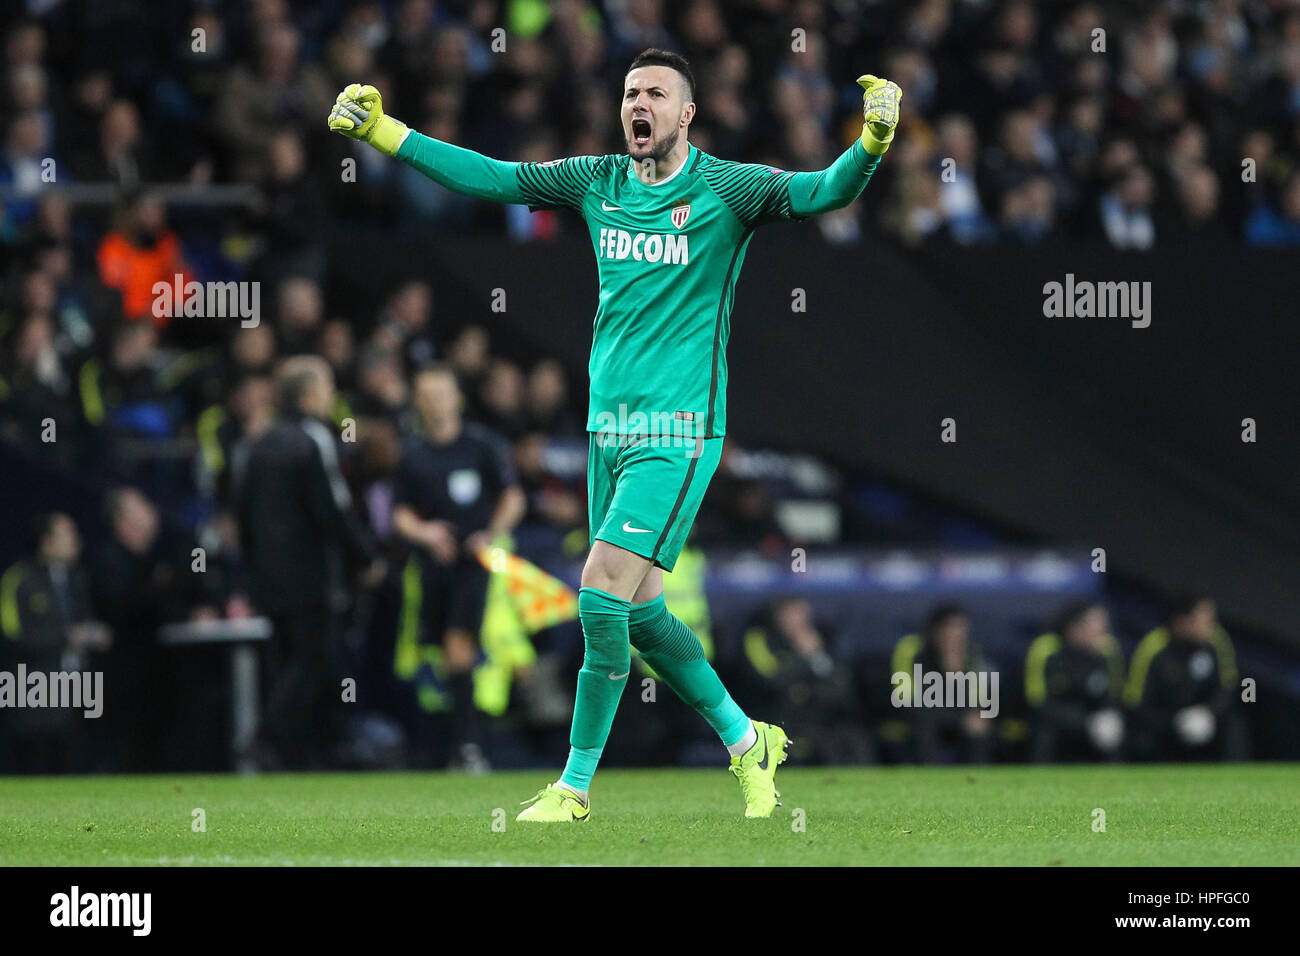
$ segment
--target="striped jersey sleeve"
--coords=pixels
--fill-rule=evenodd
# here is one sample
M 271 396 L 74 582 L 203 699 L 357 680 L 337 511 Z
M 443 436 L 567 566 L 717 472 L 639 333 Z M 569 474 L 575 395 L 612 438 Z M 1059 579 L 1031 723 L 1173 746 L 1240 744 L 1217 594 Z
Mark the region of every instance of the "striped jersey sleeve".
M 609 157 L 603 156 L 580 156 L 540 163 L 528 162 L 516 164 L 516 174 L 520 191 L 530 209 L 567 208 L 581 212 L 583 198 Z
M 713 191 L 733 212 L 744 225 L 749 226 L 767 222 L 799 218 L 792 210 L 789 185 L 794 173 L 761 164 L 744 164 L 711 158 L 701 169 L 703 177 Z

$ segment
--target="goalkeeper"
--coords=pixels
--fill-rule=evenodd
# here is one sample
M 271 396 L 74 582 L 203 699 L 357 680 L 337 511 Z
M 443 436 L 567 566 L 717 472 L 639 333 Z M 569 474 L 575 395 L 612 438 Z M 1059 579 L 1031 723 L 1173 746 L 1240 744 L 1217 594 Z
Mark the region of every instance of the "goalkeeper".
M 575 210 L 585 219 L 597 259 L 600 290 L 590 360 L 588 493 L 591 549 L 580 579 L 579 612 L 585 645 L 571 729 L 569 759 L 559 780 L 536 794 L 519 821 L 583 821 L 590 813 L 588 790 L 630 671 L 630 647 L 713 727 L 731 756 L 730 770 L 740 781 L 748 817 L 769 817 L 778 801 L 773 777 L 789 743 L 781 727 L 751 720 L 732 699 L 705 658 L 697 637 L 664 606 L 662 572 L 672 570 L 720 457 L 726 426 L 727 347 L 736 281 L 754 228 L 768 222 L 796 219 L 841 208 L 859 196 L 894 137 L 902 92 L 896 84 L 869 75 L 858 78 L 865 91 L 863 136 L 824 171 L 794 172 L 716 159 L 688 143 L 688 132 L 696 113 L 694 77 L 684 57 L 652 48 L 638 55 L 626 73 L 620 114 L 627 153 L 530 163 L 504 162 L 422 135 L 384 114 L 377 89 L 353 84 L 340 94 L 328 120 L 331 129 L 374 146 L 460 194 L 507 203 Z

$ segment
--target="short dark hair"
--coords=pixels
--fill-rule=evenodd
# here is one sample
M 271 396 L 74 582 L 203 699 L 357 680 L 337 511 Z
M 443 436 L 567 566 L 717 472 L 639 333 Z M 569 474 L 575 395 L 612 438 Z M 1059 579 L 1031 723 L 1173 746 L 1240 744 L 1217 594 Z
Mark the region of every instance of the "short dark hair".
M 647 48 L 637 55 L 628 68 L 627 73 L 638 68 L 648 66 L 663 66 L 674 70 L 680 74 L 687 84 L 689 101 L 694 101 L 696 85 L 693 73 L 686 58 L 676 53 L 656 48 Z
M 1204 602 L 1213 602 L 1213 597 L 1209 593 L 1196 591 L 1174 594 L 1165 601 L 1164 608 L 1165 624 L 1171 624 L 1176 620 L 1187 616 L 1194 612 L 1197 606 Z
M 1103 607 L 1098 600 L 1080 599 L 1068 603 L 1058 614 L 1054 624 L 1054 631 L 1059 637 L 1064 638 L 1067 632 L 1075 626 L 1089 613 L 1094 610 Z
M 960 604 L 946 602 L 935 605 L 928 613 L 922 627 L 922 635 L 926 641 L 931 640 L 940 627 L 952 619 L 961 618 L 969 618 L 966 611 Z

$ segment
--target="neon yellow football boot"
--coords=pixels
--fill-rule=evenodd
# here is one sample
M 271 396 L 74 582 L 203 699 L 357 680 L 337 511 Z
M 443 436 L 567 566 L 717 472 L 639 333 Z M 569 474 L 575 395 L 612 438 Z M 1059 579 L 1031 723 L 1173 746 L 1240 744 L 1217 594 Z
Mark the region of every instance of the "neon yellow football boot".
M 551 783 L 529 800 L 523 802 L 527 807 L 516 816 L 516 822 L 581 822 L 588 818 L 590 811 L 588 803 L 584 803 L 574 792 Z
M 777 767 L 787 759 L 787 751 L 790 741 L 781 727 L 757 721 L 752 721 L 758 737 L 755 744 L 741 756 L 732 756 L 729 770 L 740 782 L 746 802 L 745 817 L 750 818 L 761 818 L 770 817 L 775 807 L 781 805 L 779 801 L 780 793 L 775 789 L 774 780 Z

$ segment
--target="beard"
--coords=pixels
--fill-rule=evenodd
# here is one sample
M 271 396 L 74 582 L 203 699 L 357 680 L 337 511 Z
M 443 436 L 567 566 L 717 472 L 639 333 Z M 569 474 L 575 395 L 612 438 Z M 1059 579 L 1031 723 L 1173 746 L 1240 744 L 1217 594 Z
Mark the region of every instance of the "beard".
M 668 136 L 655 145 L 649 153 L 639 157 L 635 155 L 636 144 L 630 138 L 626 141 L 629 155 L 637 162 L 644 162 L 648 160 L 657 164 L 671 154 L 677 145 L 682 131 L 678 127 Z

